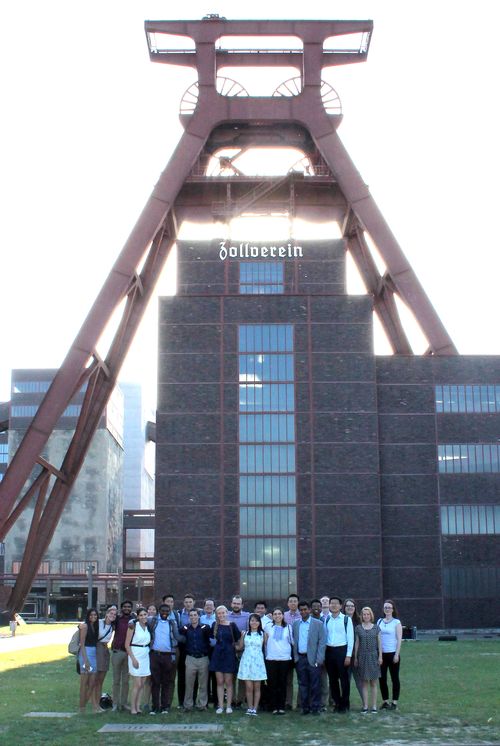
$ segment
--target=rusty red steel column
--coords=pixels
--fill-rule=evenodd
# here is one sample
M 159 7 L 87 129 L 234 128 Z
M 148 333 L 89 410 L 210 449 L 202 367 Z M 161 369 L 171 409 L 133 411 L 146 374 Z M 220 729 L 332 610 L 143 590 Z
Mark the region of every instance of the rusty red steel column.
M 151 61 L 191 67 L 198 74 L 190 111 L 180 110 L 184 133 L 145 206 L 13 458 L 0 485 L 0 535 L 7 530 L 28 502 L 21 493 L 62 413 L 84 379 L 91 381 L 74 435 L 44 507 L 44 495 L 38 499 L 36 517 L 37 531 L 30 530 L 29 561 L 23 561 L 10 604 L 12 612 L 20 609 L 55 530 L 131 342 L 176 236 L 176 217 L 210 215 L 217 186 L 205 170 L 211 156 L 224 147 L 251 147 L 253 143 L 294 147 L 306 142 L 305 156 L 314 153 L 314 161 L 323 160 L 328 188 L 322 208 L 348 228 L 344 234 L 395 353 L 412 353 L 393 299 L 397 294 L 409 306 L 428 341 L 430 354 L 456 354 L 456 349 L 395 238 L 336 133 L 343 115 L 328 110 L 322 98 L 322 68 L 366 61 L 373 27 L 372 21 L 228 20 L 212 16 L 200 21 L 146 21 L 145 28 Z M 229 64 L 233 67 L 293 67 L 298 71 L 296 94 L 288 87 L 268 97 L 245 95 L 242 86 L 219 92 L 217 72 Z M 298 37 L 303 48 L 230 49 L 219 44 L 221 37 Z M 265 209 L 270 194 L 289 187 L 288 178 L 273 185 L 233 201 L 233 214 L 250 207 Z M 116 335 L 104 360 L 100 362 L 95 345 L 123 298 L 127 299 Z M 370 234 L 388 269 L 383 278 L 378 274 L 363 233 Z M 181 36 L 194 41 L 195 49 L 168 48 L 169 36 Z M 201 177 L 203 196 L 188 188 L 195 177 L 196 163 L 205 167 Z M 239 189 L 243 174 L 236 168 L 226 187 Z M 293 210 L 313 210 L 312 204 L 302 204 L 295 195 Z M 354 34 L 357 43 L 351 47 L 335 41 Z M 311 159 L 311 183 L 320 176 Z M 158 44 L 156 38 L 166 37 L 167 45 Z M 308 188 L 304 178 L 304 195 Z

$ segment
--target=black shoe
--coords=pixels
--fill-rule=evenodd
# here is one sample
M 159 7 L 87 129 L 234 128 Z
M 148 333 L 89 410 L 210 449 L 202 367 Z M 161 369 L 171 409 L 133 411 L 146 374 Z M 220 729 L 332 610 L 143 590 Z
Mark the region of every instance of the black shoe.
M 308 715 L 310 714 L 310 710 L 302 710 L 301 714 L 304 715 L 302 716 Z
M 390 709 L 393 710 L 397 710 L 397 704 L 393 702 L 392 702 L 390 706 Z
M 384 709 L 391 709 L 391 705 L 386 701 L 385 703 L 384 701 L 380 708 L 381 710 Z

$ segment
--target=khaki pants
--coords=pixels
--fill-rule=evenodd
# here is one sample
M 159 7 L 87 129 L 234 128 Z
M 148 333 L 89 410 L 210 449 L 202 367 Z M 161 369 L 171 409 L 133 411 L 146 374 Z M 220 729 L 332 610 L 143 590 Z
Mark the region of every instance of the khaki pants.
M 208 689 L 207 691 L 209 668 L 209 660 L 208 656 L 197 658 L 187 655 L 186 662 L 185 696 L 183 705 L 187 709 L 193 709 L 193 691 L 196 678 L 198 675 L 198 692 L 196 704 L 198 708 L 206 707 L 208 702 Z
M 111 654 L 111 658 L 113 674 L 113 704 L 119 707 L 123 707 L 127 706 L 129 685 L 128 655 L 125 651 L 117 650 L 113 650 Z

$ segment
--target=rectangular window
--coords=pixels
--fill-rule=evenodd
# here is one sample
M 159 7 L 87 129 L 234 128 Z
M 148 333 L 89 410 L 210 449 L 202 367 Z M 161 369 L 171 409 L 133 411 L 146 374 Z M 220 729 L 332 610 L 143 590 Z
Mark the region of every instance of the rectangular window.
M 239 328 L 239 352 L 255 352 L 259 353 L 268 352 L 293 352 L 293 325 L 279 324 L 252 325 L 241 325 Z
M 240 547 L 240 567 L 252 567 L 256 568 L 269 566 L 286 568 L 296 565 L 296 543 L 295 539 L 246 538 L 241 540 Z
M 241 383 L 252 381 L 257 382 L 280 381 L 293 381 L 294 377 L 293 364 L 293 355 L 289 354 L 270 353 L 262 354 L 239 355 L 239 379 Z
M 488 384 L 484 385 L 440 385 L 435 387 L 435 404 L 437 413 L 500 413 L 500 385 Z
M 239 447 L 240 469 L 240 473 L 284 473 L 295 472 L 295 446 L 275 445 L 257 445 L 241 446 Z
M 8 444 L 0 444 L 0 463 L 7 463 L 8 461 Z
M 500 473 L 500 444 L 496 443 L 490 443 L 488 444 L 444 444 L 438 445 L 438 465 L 439 473 Z
M 247 507 L 240 508 L 240 532 L 241 536 L 296 536 L 296 509 L 291 507 Z
M 13 381 L 12 392 L 13 394 L 20 393 L 40 393 L 47 392 L 52 382 L 51 380 L 49 381 Z
M 273 600 L 288 595 L 291 582 L 296 589 L 296 519 L 295 406 L 293 326 L 284 324 L 250 325 L 239 326 L 239 427 L 240 577 L 241 586 L 249 597 L 254 598 L 264 595 Z
M 240 442 L 294 442 L 295 438 L 294 429 L 294 415 L 255 414 L 257 415 L 239 415 L 239 436 Z
M 297 586 L 297 576 L 296 567 L 290 567 L 287 569 L 260 569 L 256 570 L 248 569 L 240 569 L 240 578 L 242 591 L 246 596 L 256 599 L 262 598 L 271 599 L 285 599 L 291 592 L 296 592 Z
M 250 476 L 240 476 L 240 483 L 239 487 L 240 499 L 240 504 L 252 504 L 257 505 L 272 504 L 276 505 L 292 503 L 296 503 L 296 481 L 294 476 L 256 475 Z
M 239 407 L 241 412 L 260 412 L 265 411 L 269 412 L 292 411 L 295 409 L 294 393 L 294 384 L 269 384 L 253 383 L 251 384 L 240 384 L 239 389 Z
M 445 598 L 462 598 L 466 599 L 475 598 L 497 598 L 500 593 L 500 567 L 493 566 L 485 567 L 478 567 L 470 566 L 466 567 L 454 566 L 443 567 L 443 594 Z
M 240 294 L 284 294 L 284 262 L 251 261 L 253 262 L 240 262 L 239 267 L 239 272 Z
M 441 530 L 443 535 L 473 535 L 500 534 L 500 505 L 449 505 L 441 507 Z

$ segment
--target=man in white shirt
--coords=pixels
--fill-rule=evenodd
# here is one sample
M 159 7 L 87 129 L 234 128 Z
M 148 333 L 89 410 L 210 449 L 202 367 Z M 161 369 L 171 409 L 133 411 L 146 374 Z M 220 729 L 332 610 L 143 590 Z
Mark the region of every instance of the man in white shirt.
M 326 640 L 326 647 L 325 662 L 330 684 L 330 692 L 337 712 L 345 712 L 349 710 L 350 689 L 349 670 L 354 643 L 354 632 L 352 622 L 350 618 L 341 613 L 342 599 L 333 595 L 330 599 L 330 617 L 325 620 Z

